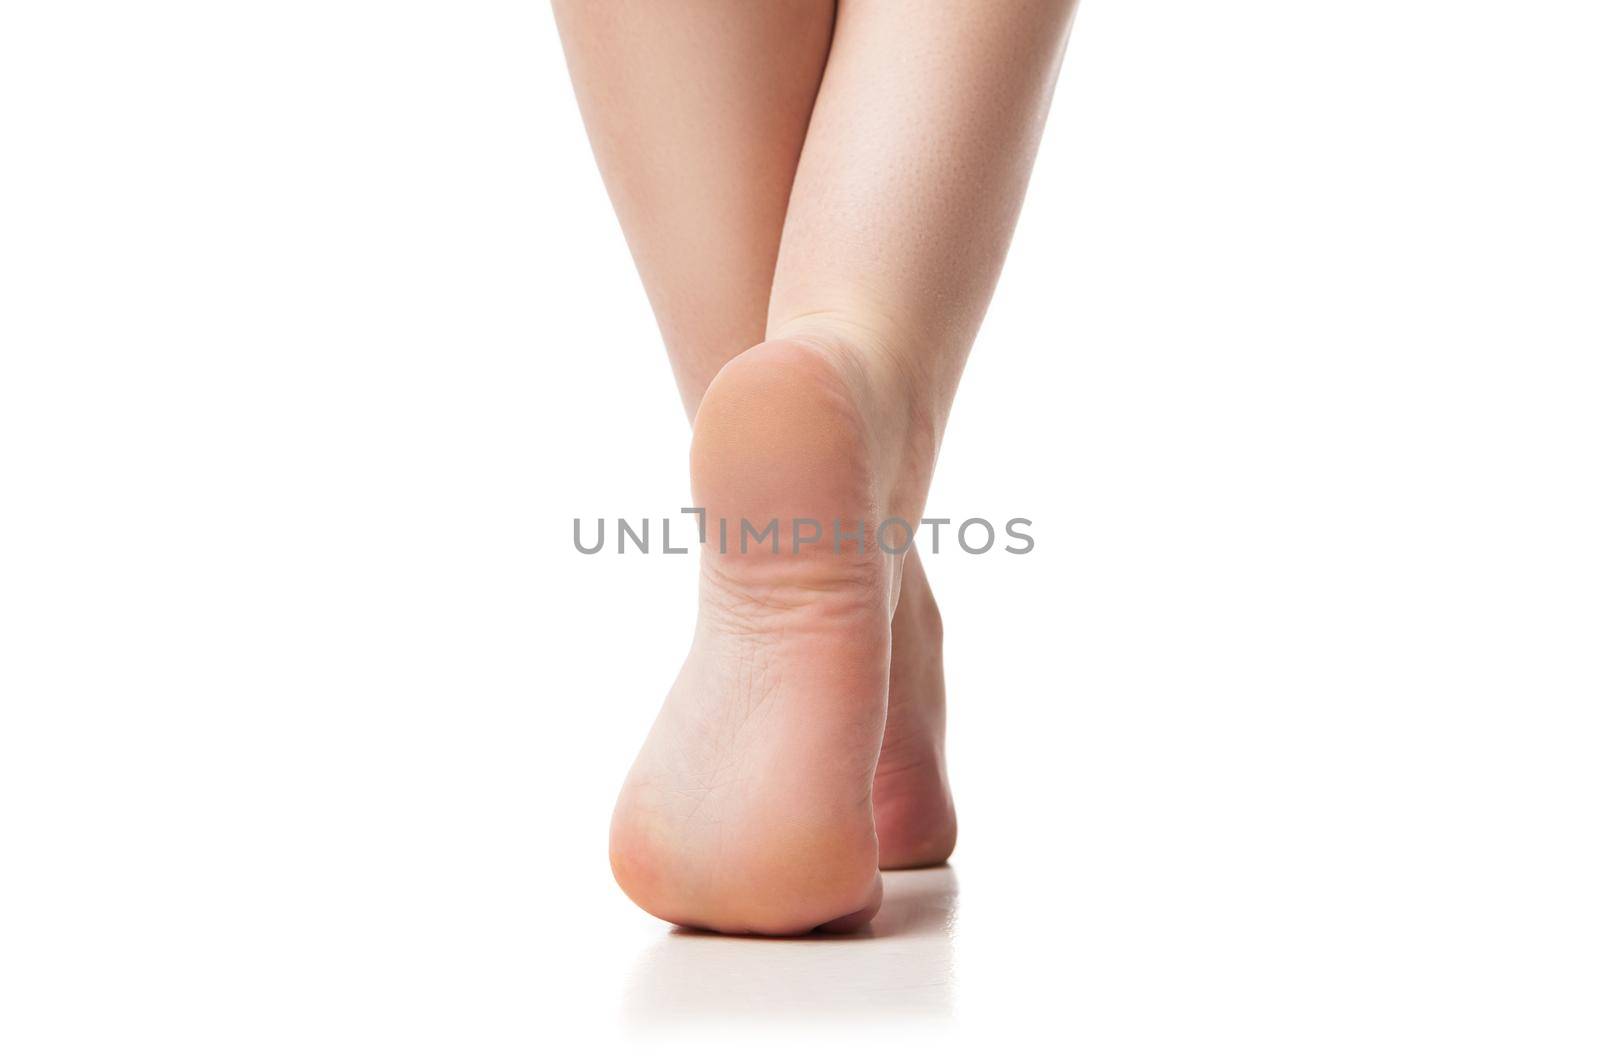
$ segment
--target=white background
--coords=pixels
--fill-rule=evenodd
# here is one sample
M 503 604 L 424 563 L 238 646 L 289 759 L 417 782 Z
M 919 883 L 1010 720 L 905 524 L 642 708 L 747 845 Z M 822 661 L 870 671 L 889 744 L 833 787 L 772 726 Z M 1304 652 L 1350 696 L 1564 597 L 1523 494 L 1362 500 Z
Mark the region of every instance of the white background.
M 952 925 L 817 948 L 683 938 L 633 908 L 611 884 L 604 849 L 611 798 L 688 642 L 695 559 L 576 554 L 572 517 L 664 515 L 687 503 L 686 428 L 660 344 L 586 146 L 547 8 L 535 2 L 16 2 L 0 12 L 0 1057 L 44 1059 L 523 1059 L 617 1042 L 696 1058 L 735 1040 L 779 1056 L 827 1045 L 946 1052 L 1027 1040 L 1079 1059 L 1594 1059 L 1600 1048 L 1598 405 L 1595 14 L 1576 2 L 1096 2 L 1082 9 L 1014 249 L 959 398 L 929 512 L 1035 520 L 1036 552 L 928 560 L 947 623 L 953 777 L 963 820 Z

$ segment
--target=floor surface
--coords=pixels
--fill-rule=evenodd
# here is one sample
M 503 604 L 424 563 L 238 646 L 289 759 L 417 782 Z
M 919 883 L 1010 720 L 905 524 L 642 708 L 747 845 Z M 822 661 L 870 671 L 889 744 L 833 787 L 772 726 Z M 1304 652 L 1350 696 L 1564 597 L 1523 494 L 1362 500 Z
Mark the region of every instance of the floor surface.
M 854 935 L 776 939 L 734 938 L 673 928 L 642 950 L 634 964 L 623 994 L 623 1013 L 628 1027 L 642 1031 L 694 1024 L 865 1019 L 875 1022 L 905 1017 L 929 1023 L 952 1019 L 956 996 L 955 940 L 958 926 L 959 890 L 955 871 L 947 867 L 887 873 L 883 908 L 869 927 Z

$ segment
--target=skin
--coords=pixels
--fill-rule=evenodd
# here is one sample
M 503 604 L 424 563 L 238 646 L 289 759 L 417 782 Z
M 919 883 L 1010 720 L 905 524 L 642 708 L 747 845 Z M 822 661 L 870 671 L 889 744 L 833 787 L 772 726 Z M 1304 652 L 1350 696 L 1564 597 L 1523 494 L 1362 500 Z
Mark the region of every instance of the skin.
M 885 516 L 919 519 L 961 371 L 997 280 L 1023 197 L 1074 9 L 1071 0 L 1016 0 L 979 4 L 914 0 L 679 0 L 556 0 L 556 17 L 593 149 L 662 332 L 693 432 L 691 485 L 710 522 L 811 517 L 873 527 Z M 900 555 L 791 542 L 780 530 L 780 554 L 703 551 L 699 618 L 693 647 L 622 790 L 612 824 L 612 863 L 620 885 L 644 909 L 674 922 L 729 932 L 778 934 L 853 929 L 871 918 L 882 894 L 878 869 L 943 862 L 955 844 L 955 818 L 945 770 L 941 622 L 916 550 Z

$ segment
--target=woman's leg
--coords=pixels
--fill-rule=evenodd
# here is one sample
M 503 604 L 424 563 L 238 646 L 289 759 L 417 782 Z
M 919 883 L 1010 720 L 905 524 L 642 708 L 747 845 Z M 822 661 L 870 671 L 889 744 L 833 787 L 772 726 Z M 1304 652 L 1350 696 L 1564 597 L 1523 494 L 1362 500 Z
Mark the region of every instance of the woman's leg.
M 600 168 L 662 331 L 686 410 L 694 417 L 708 386 L 725 364 L 762 340 L 786 206 L 831 38 L 835 5 L 824 0 L 680 0 L 556 0 L 555 9 L 575 88 Z M 802 931 L 867 906 L 877 880 L 871 829 L 854 831 L 846 861 L 832 857 L 834 825 L 844 817 L 810 755 L 766 773 L 740 735 L 773 681 L 764 638 L 738 628 L 738 598 L 722 594 L 707 574 L 693 649 L 623 789 L 613 827 L 612 858 L 619 882 L 647 910 L 672 921 L 733 931 Z M 836 790 L 851 807 L 866 744 L 875 759 L 878 736 L 834 731 L 835 746 L 850 753 L 853 766 Z M 806 795 L 790 794 L 801 815 L 784 830 L 769 801 L 749 800 L 774 790 L 823 790 L 821 807 L 812 811 Z M 838 638 L 817 650 L 820 665 L 831 656 Z M 782 683 L 791 695 L 801 682 L 792 677 Z M 807 855 L 808 837 L 826 839 Z M 804 864 L 817 856 L 808 881 Z
M 931 5 L 913 0 L 842 0 L 827 68 L 791 198 L 773 290 L 768 328 L 771 340 L 800 339 L 860 368 L 883 435 L 897 438 L 875 474 L 886 484 L 887 512 L 915 521 L 921 512 L 940 439 L 967 355 L 993 291 L 1023 198 L 1075 6 L 1072 0 L 1006 0 L 1000 3 Z M 893 619 L 893 654 L 887 726 L 872 792 L 882 867 L 914 866 L 944 860 L 955 843 L 955 817 L 944 767 L 944 702 L 940 619 L 914 551 L 907 555 Z
M 765 341 L 728 362 L 709 385 L 696 413 L 690 476 L 714 538 L 702 555 L 701 608 L 692 651 L 625 786 L 613 824 L 613 860 L 619 880 L 638 903 L 666 919 L 726 930 L 783 933 L 824 925 L 846 928 L 871 917 L 880 896 L 872 788 L 889 700 L 891 624 L 912 563 L 880 551 L 872 531 L 890 516 L 916 523 L 961 367 L 992 290 L 1022 196 L 1069 23 L 1069 1 L 976 5 L 852 1 L 840 4 L 830 56 L 788 209 Z M 812 542 L 799 520 L 867 530 L 860 543 Z M 741 532 L 769 527 L 778 529 L 770 545 L 744 549 Z M 723 521 L 733 532 L 730 552 L 714 548 Z
M 727 361 L 763 340 L 773 272 L 788 199 L 832 33 L 833 0 L 753 5 L 742 0 L 663 4 L 559 1 L 555 8 L 580 102 L 607 185 L 660 322 L 685 407 L 692 418 L 708 383 Z M 931 590 L 913 554 L 894 621 L 888 740 L 874 791 L 882 867 L 902 867 L 942 862 L 954 847 L 956 822 L 943 766 L 944 702 L 939 617 Z
M 728 360 L 763 339 L 771 285 L 789 195 L 830 43 L 834 13 L 832 0 L 556 0 L 554 8 L 576 93 L 599 167 L 659 324 L 686 409 L 692 418 L 708 383 Z
M 912 462 L 897 481 L 909 496 L 900 508 L 918 508 L 966 357 L 994 289 L 1023 198 L 1074 9 L 1074 0 L 1010 0 L 981 4 L 929 4 L 913 0 L 844 0 L 788 210 L 767 325 L 767 338 L 802 338 L 851 350 L 889 392 L 911 390 Z

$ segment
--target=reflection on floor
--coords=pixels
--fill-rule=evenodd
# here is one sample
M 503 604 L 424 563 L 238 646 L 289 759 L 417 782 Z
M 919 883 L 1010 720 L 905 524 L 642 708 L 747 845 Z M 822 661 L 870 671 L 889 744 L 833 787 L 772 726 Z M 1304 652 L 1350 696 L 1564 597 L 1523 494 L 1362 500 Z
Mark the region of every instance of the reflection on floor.
M 879 916 L 861 933 L 838 937 L 818 935 L 792 939 L 736 938 L 675 929 L 640 954 L 625 996 L 625 1017 L 635 1028 L 652 1028 L 688 1022 L 861 1017 L 877 1021 L 898 1016 L 925 1021 L 950 1017 L 954 1001 L 954 940 L 958 886 L 953 869 L 947 867 L 885 873 L 885 898 Z

